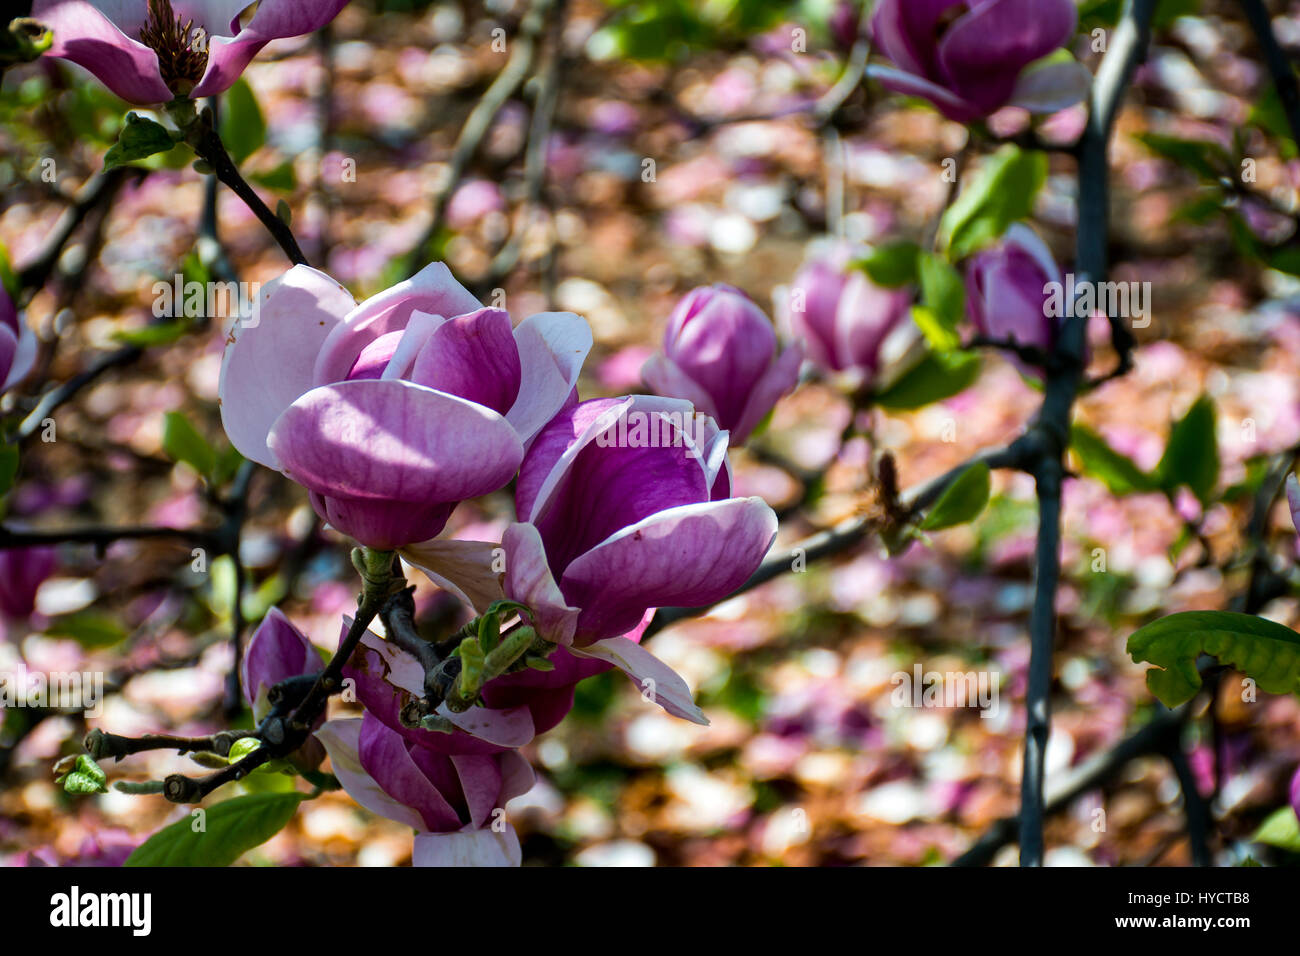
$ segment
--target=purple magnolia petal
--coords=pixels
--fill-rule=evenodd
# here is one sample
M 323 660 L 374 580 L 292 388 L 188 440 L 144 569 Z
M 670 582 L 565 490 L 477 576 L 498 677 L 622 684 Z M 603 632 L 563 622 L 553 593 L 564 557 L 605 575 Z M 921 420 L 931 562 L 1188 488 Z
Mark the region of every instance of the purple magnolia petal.
M 416 356 L 409 375 L 410 381 L 478 403 L 504 416 L 515 403 L 520 391 L 521 373 L 519 351 L 515 341 L 509 315 L 501 310 L 487 308 L 446 320 L 429 337 Z
M 521 365 L 521 376 L 517 399 L 505 415 L 526 445 L 563 407 L 576 386 L 580 370 L 593 344 L 591 329 L 585 320 L 572 312 L 537 313 L 524 320 L 513 332 Z
M 1026 66 L 1059 48 L 1073 35 L 1077 21 L 1077 11 L 1073 0 L 992 0 L 974 8 L 954 22 L 939 41 L 939 57 L 952 89 L 987 114 L 1006 104 L 1013 94 L 1018 76 Z
M 346 4 L 348 0 L 261 0 L 254 15 L 245 28 L 232 38 L 214 37 L 208 42 L 209 55 L 208 66 L 203 78 L 191 94 L 193 98 L 215 95 L 224 91 L 232 85 L 255 55 L 271 40 L 302 35 L 316 31 L 331 21 Z M 224 10 L 228 5 L 218 4 Z
M 392 798 L 363 767 L 359 755 L 362 718 L 331 719 L 314 733 L 324 746 L 331 762 L 331 769 L 351 798 L 375 814 L 419 830 L 424 830 L 424 821 L 418 812 Z
M 15 363 L 15 359 L 18 348 L 18 336 L 6 326 L 0 324 L 0 387 L 6 383 Z M 0 392 L 3 392 L 5 388 L 1 387 Z
M 709 500 L 712 486 L 698 456 L 676 434 L 663 431 L 664 416 L 651 404 L 633 400 L 628 406 L 628 430 L 625 442 L 613 424 L 576 449 L 569 463 L 535 509 L 534 522 L 545 544 L 549 565 L 558 576 L 577 557 L 619 531 L 665 509 Z M 669 444 L 640 444 L 633 430 L 640 424 L 645 436 L 656 430 Z M 693 411 L 683 413 L 689 421 Z
M 832 371 L 841 371 L 836 336 L 836 319 L 840 300 L 849 277 L 847 269 L 847 255 L 842 252 L 831 258 L 816 259 L 803 266 L 795 276 L 789 290 L 787 321 L 791 335 L 802 342 L 810 359 L 819 365 Z
M 288 476 L 314 493 L 313 502 L 337 529 L 374 548 L 390 549 L 433 537 L 440 532 L 454 503 L 500 489 L 512 478 L 524 454 L 516 433 L 501 416 L 483 406 L 405 381 L 349 381 L 315 388 L 295 401 L 275 422 L 267 443 Z
M 501 545 L 497 543 L 436 538 L 422 543 L 409 545 L 401 549 L 401 556 L 409 563 L 423 571 L 435 584 L 454 594 L 481 614 L 495 601 L 504 597 L 500 573 L 494 570 Z
M 506 552 L 505 592 L 511 599 L 527 605 L 532 611 L 538 633 L 546 640 L 563 645 L 571 644 L 578 616 L 578 609 L 567 604 L 551 572 L 541 537 L 535 526 L 525 523 L 511 524 L 504 534 L 502 544 Z
M 1298 768 L 1290 783 L 1289 794 L 1290 804 L 1299 819 L 1300 817 L 1300 768 Z
M 875 372 L 879 370 L 882 347 L 897 325 L 904 321 L 909 313 L 913 296 L 909 289 L 890 289 L 877 286 L 864 274 L 856 273 L 849 278 L 839 304 L 836 320 L 837 351 L 841 368 Z
M 162 79 L 156 52 L 135 39 L 146 18 L 146 3 L 121 0 L 92 4 L 83 0 L 37 0 L 32 9 L 32 16 L 53 30 L 53 43 L 46 55 L 66 59 L 87 69 L 119 97 L 137 105 L 151 105 L 170 101 L 174 96 Z
M 938 65 L 934 40 L 939 31 L 940 20 L 949 9 L 959 5 L 964 0 L 880 0 L 871 23 L 874 42 L 887 57 L 901 68 L 918 75 L 936 77 Z
M 689 505 L 663 511 L 622 529 L 569 564 L 559 584 L 568 602 L 581 608 L 576 641 L 581 644 L 626 633 L 637 625 L 648 608 L 659 606 L 695 607 L 710 604 L 728 596 L 753 574 L 770 547 L 778 528 L 775 513 L 761 498 L 751 497 Z
M 730 430 L 730 443 L 737 446 L 742 445 L 754 430 L 782 397 L 794 389 L 798 382 L 800 369 L 803 359 L 803 348 L 796 344 L 787 348 L 752 388 L 747 402 L 739 418 Z
M 521 865 L 522 853 L 517 834 L 508 822 L 499 832 L 490 828 L 454 833 L 418 833 L 414 841 L 412 865 L 418 867 L 516 867 Z
M 220 376 L 219 399 L 223 426 L 233 445 L 243 456 L 275 469 L 280 467 L 267 446 L 267 437 L 278 416 L 311 387 L 315 356 L 330 333 L 356 305 L 351 295 L 334 279 L 308 266 L 297 265 L 259 290 L 254 322 L 236 321 L 229 333 Z
M 606 661 L 621 669 L 637 684 L 641 691 L 673 715 L 697 724 L 709 725 L 708 719 L 695 703 L 689 687 L 678 674 L 640 645 L 623 637 L 610 637 L 573 652 Z
M 657 395 L 688 401 L 699 411 L 716 419 L 718 415 L 712 398 L 703 386 L 690 377 L 679 365 L 666 355 L 657 352 L 649 357 L 642 366 L 641 376 L 648 388 Z
M 670 321 L 665 338 L 664 352 L 683 373 L 699 385 L 713 400 L 705 407 L 727 429 L 738 423 L 752 388 L 772 364 L 778 347 L 775 332 L 765 314 L 742 292 L 724 284 L 695 290 L 680 303 Z
M 470 818 L 469 826 L 476 828 L 482 827 L 490 818 L 494 809 L 501 805 L 500 796 L 502 788 L 502 775 L 500 763 L 496 756 L 474 755 L 456 755 L 449 758 L 455 770 Z
M 502 806 L 511 800 L 530 791 L 536 783 L 534 770 L 527 760 L 517 751 L 510 751 L 499 756 L 498 761 L 501 774 L 501 786 L 498 799 Z
M 9 370 L 0 383 L 0 393 L 18 385 L 31 371 L 37 358 L 38 343 L 35 335 L 25 322 L 20 322 L 19 333 L 10 359 Z M 4 364 L 0 363 L 0 369 Z
M 460 794 L 444 793 L 417 762 L 410 749 L 411 744 L 368 713 L 363 719 L 358 741 L 358 753 L 362 767 L 394 800 L 417 811 L 425 824 L 420 829 L 436 832 L 448 832 L 460 829 L 465 822 L 452 802 Z M 421 759 L 446 761 L 451 758 L 422 750 Z
M 259 721 L 269 710 L 265 695 L 274 685 L 288 678 L 323 670 L 323 661 L 318 651 L 306 636 L 294 626 L 278 607 L 272 607 L 251 638 L 241 663 L 241 680 L 245 698 Z
M 918 75 L 878 65 L 869 65 L 866 70 L 866 75 L 881 82 L 887 89 L 903 95 L 924 98 L 934 104 L 944 116 L 956 122 L 965 123 L 981 118 L 986 114 L 981 109 L 958 96 L 942 85 Z
M 536 435 L 521 466 L 516 486 L 516 512 L 520 520 L 530 520 L 542 490 L 560 469 L 561 462 L 567 463 L 566 455 L 591 437 L 617 419 L 620 409 L 629 404 L 629 399 L 593 399 L 564 409 Z
M 1012 94 L 1010 104 L 1037 113 L 1049 113 L 1059 111 L 1082 101 L 1088 97 L 1093 77 L 1084 65 L 1071 58 L 1063 60 L 1047 60 L 1033 65 L 1020 74 Z
M 528 744 L 536 735 L 530 710 L 523 706 L 500 709 L 488 707 L 473 707 L 462 713 L 454 713 L 444 704 L 437 709 L 437 713 L 469 735 L 498 747 L 517 748 Z
M 456 281 L 445 264 L 436 262 L 428 265 L 413 277 L 366 300 L 355 308 L 329 336 L 317 356 L 313 376 L 313 384 L 322 385 L 344 380 L 367 345 L 385 333 L 405 330 L 414 312 L 449 318 L 481 309 L 480 303 Z

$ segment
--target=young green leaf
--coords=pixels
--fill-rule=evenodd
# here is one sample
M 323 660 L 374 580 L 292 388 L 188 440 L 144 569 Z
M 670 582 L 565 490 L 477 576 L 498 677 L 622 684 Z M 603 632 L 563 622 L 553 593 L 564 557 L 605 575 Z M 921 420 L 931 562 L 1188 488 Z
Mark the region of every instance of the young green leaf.
M 1286 805 L 1270 814 L 1251 837 L 1251 842 L 1262 843 L 1280 848 L 1292 853 L 1300 854 L 1300 823 L 1293 808 Z
M 7 493 L 13 486 L 17 476 L 20 458 L 17 445 L 0 442 L 0 495 Z
M 106 613 L 90 610 L 86 610 L 54 619 L 45 629 L 45 633 L 52 637 L 66 637 L 75 640 L 86 648 L 99 648 L 111 646 L 125 639 L 127 633 L 118 621 Z
M 896 288 L 915 283 L 917 279 L 918 258 L 921 254 L 920 246 L 908 241 L 897 241 L 876 248 L 866 257 L 853 263 L 856 267 L 862 269 L 875 285 L 886 288 Z
M 1152 476 L 1143 471 L 1129 458 L 1111 448 L 1101 436 L 1082 424 L 1074 424 L 1071 430 L 1071 450 L 1077 459 L 1082 473 L 1103 483 L 1110 493 L 1119 496 L 1156 489 L 1159 485 Z
M 1204 394 L 1196 400 L 1182 419 L 1173 426 L 1164 454 L 1155 471 L 1159 488 L 1171 493 L 1180 485 L 1186 485 L 1204 506 L 1209 506 L 1217 487 L 1220 467 L 1216 431 L 1216 416 L 1213 402 Z
M 965 311 L 965 292 L 964 281 L 956 269 L 938 256 L 927 252 L 917 259 L 922 305 L 913 310 L 913 318 L 932 346 L 941 351 L 949 351 L 961 345 L 957 330 Z
M 183 414 L 178 412 L 169 412 L 165 414 L 162 442 L 163 450 L 171 459 L 188 464 L 204 477 L 211 476 L 216 465 L 216 453 L 204 437 L 200 434 Z
M 950 397 L 963 391 L 975 382 L 981 369 L 980 357 L 974 354 L 959 352 L 931 352 L 890 386 L 875 396 L 875 402 L 885 408 L 904 410 L 916 409 Z
M 77 755 L 73 770 L 58 778 L 57 782 L 63 785 L 65 792 L 73 794 L 90 794 L 107 792 L 107 775 L 90 756 L 84 754 Z
M 103 168 L 107 170 L 172 149 L 176 145 L 171 135 L 166 128 L 154 121 L 143 117 L 133 112 L 129 112 L 117 141 L 106 153 Z
M 1192 699 L 1203 682 L 1197 666 L 1197 657 L 1206 654 L 1252 678 L 1265 693 L 1300 693 L 1300 634 L 1281 624 L 1248 614 L 1220 611 L 1190 611 L 1172 614 L 1148 624 L 1131 635 L 1127 643 L 1127 651 L 1135 662 L 1146 662 L 1155 665 L 1145 676 L 1148 687 L 1166 706 L 1173 707 Z
M 267 129 L 266 122 L 250 86 L 244 79 L 240 77 L 223 96 L 219 130 L 222 141 L 235 164 L 240 165 L 266 141 Z
M 987 504 L 990 493 L 990 468 L 985 462 L 979 462 L 969 467 L 947 488 L 919 526 L 923 531 L 936 531 L 972 521 L 979 516 Z
M 988 159 L 975 177 L 942 217 L 939 234 L 941 243 L 950 260 L 958 261 L 999 238 L 1012 223 L 1028 217 L 1032 212 L 1037 194 L 1046 180 L 1048 165 L 1046 154 L 1036 151 L 1026 152 L 1009 143 Z
M 245 852 L 267 841 L 287 824 L 306 795 L 301 793 L 258 793 L 232 798 L 206 809 L 205 827 L 199 832 L 195 832 L 192 819 L 187 816 L 151 836 L 127 858 L 125 866 L 196 866 L 219 867 L 229 866 Z

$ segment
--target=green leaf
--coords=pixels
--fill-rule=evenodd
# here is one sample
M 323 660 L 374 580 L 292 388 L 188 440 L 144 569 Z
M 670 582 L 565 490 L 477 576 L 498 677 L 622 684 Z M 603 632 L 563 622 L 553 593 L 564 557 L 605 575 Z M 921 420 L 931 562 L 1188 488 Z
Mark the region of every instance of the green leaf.
M 269 840 L 287 824 L 307 794 L 296 793 L 258 793 L 233 798 L 207 808 L 204 832 L 194 832 L 192 818 L 187 816 L 153 835 L 132 853 L 125 862 L 125 866 L 196 866 L 219 867 L 229 866 L 245 852 Z
M 965 311 L 965 292 L 964 281 L 956 269 L 938 256 L 926 252 L 918 258 L 918 266 L 922 306 L 913 309 L 913 319 L 933 347 L 941 351 L 949 351 L 958 347 L 961 340 L 956 331 Z
M 168 412 L 165 416 L 162 441 L 163 450 L 172 460 L 188 464 L 204 477 L 210 476 L 216 467 L 216 453 L 204 437 L 200 434 L 183 414 L 178 412 Z
M 1282 694 L 1300 692 L 1300 634 L 1283 625 L 1248 614 L 1219 611 L 1191 611 L 1168 615 L 1141 628 L 1128 638 L 1127 651 L 1135 662 L 1147 662 L 1155 665 L 1146 675 L 1147 687 L 1167 706 L 1174 707 L 1191 699 L 1203 683 L 1196 665 L 1199 655 L 1206 654 L 1252 678 L 1267 693 Z
M 969 522 L 978 517 L 988 503 L 990 492 L 990 468 L 985 462 L 978 462 L 968 468 L 947 488 L 920 525 L 921 530 L 934 531 Z
M 918 258 L 921 254 L 920 246 L 908 241 L 898 241 L 874 249 L 867 257 L 854 263 L 855 267 L 864 271 L 875 285 L 885 288 L 896 288 L 915 283 L 917 279 Z
M 125 639 L 127 633 L 115 619 L 105 613 L 89 610 L 53 619 L 43 632 L 48 636 L 71 638 L 87 648 L 99 648 L 113 645 Z
M 875 396 L 875 402 L 882 407 L 899 410 L 920 408 L 960 393 L 976 381 L 981 368 L 979 355 L 957 352 L 930 352 L 918 363 L 882 392 Z
M 942 217 L 939 234 L 942 245 L 951 261 L 958 261 L 999 238 L 1013 222 L 1029 217 L 1033 209 L 1037 193 L 1046 181 L 1048 162 L 1046 155 L 1038 151 L 1023 151 L 1009 143 L 986 161 L 976 176 Z
M 116 142 L 105 155 L 104 168 L 106 170 L 170 150 L 175 146 L 175 142 L 167 129 L 154 121 L 143 117 L 133 112 L 129 112 L 126 117 L 126 121 Z
M 178 321 L 149 325 L 136 329 L 120 330 L 113 333 L 112 338 L 121 343 L 145 348 L 149 347 L 169 344 L 181 338 L 190 328 L 189 323 Z
M 1071 449 L 1078 460 L 1081 472 L 1103 483 L 1111 494 L 1119 496 L 1158 489 L 1158 484 L 1152 476 L 1143 471 L 1129 458 L 1111 448 L 1100 435 L 1083 425 L 1075 423 L 1071 430 Z
M 265 143 L 267 131 L 266 122 L 250 86 L 241 78 L 232 85 L 223 98 L 219 127 L 220 138 L 237 166 L 242 164 L 248 157 Z
M 1292 853 L 1300 853 L 1300 823 L 1293 808 L 1288 805 L 1275 811 L 1266 819 L 1251 837 L 1251 842 L 1262 843 L 1280 848 Z
M 0 286 L 13 300 L 17 300 L 21 291 L 21 285 L 19 277 L 13 268 L 7 247 L 0 241 Z
M 13 486 L 17 477 L 20 459 L 19 451 L 17 445 L 5 443 L 0 443 L 0 495 L 7 493 Z
M 1205 140 L 1189 140 L 1153 133 L 1140 133 L 1135 137 L 1154 153 L 1194 172 L 1203 179 L 1217 181 L 1223 177 L 1233 177 L 1236 173 L 1231 156 L 1220 144 Z
M 1186 485 L 1203 505 L 1208 507 L 1217 487 L 1220 467 L 1216 431 L 1216 416 L 1213 402 L 1203 394 L 1192 405 L 1182 419 L 1173 426 L 1164 454 L 1154 472 L 1159 488 L 1171 493 L 1180 485 Z
M 298 184 L 292 162 L 286 161 L 270 170 L 262 172 L 250 172 L 246 178 L 253 182 L 272 190 L 279 192 L 292 192 Z

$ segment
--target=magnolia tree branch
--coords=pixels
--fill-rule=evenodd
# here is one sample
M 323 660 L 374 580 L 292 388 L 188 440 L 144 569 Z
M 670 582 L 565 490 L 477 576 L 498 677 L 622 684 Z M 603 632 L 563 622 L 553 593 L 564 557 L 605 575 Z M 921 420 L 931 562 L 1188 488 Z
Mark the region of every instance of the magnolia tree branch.
M 1060 518 L 1063 463 L 1073 405 L 1081 383 L 1085 359 L 1087 316 L 1077 315 L 1066 319 L 1057 348 L 1058 365 L 1047 378 L 1044 402 L 1030 433 L 1039 447 L 1031 468 L 1035 477 L 1039 507 L 1039 526 L 1035 562 L 1035 595 L 1030 622 L 1031 653 L 1026 701 L 1027 716 L 1019 825 L 1021 865 L 1039 866 L 1043 863 L 1044 760 L 1050 729 L 1050 698 L 1056 625 L 1055 603 L 1060 571 Z M 1078 224 L 1076 266 L 1088 282 L 1103 282 L 1108 268 L 1109 174 L 1107 155 L 1111 132 L 1125 90 L 1148 45 L 1150 25 L 1158 0 L 1126 0 L 1121 19 L 1093 84 L 1089 121 L 1079 145 Z M 1123 367 L 1128 367 L 1131 336 L 1118 316 L 1111 316 L 1112 334 Z
M 199 157 L 211 166 L 214 175 L 242 200 L 266 228 L 294 264 L 310 264 L 298 245 L 290 227 L 271 210 L 244 179 L 226 149 L 216 128 L 213 111 L 209 106 L 201 112 L 197 120 L 188 129 L 186 139 Z

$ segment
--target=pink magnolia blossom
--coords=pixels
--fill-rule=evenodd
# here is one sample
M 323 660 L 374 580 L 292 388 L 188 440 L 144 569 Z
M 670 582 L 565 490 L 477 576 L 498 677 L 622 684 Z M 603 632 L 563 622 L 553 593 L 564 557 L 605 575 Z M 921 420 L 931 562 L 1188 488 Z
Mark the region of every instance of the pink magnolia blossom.
M 873 67 L 868 71 L 892 91 L 928 99 L 947 117 L 962 123 L 984 118 L 1006 105 L 1017 105 L 1036 112 L 1053 112 L 1071 105 L 1086 96 L 1091 77 L 1083 66 L 1070 58 L 1035 63 L 1065 45 L 1074 34 L 1078 16 L 1073 0 L 881 0 L 872 18 L 874 45 L 898 68 Z
M 332 770 L 352 798 L 372 812 L 414 828 L 413 865 L 417 866 L 519 866 L 522 856 L 518 838 L 501 809 L 507 801 L 530 790 L 534 782 L 533 770 L 517 751 L 488 754 L 443 754 L 411 743 L 369 713 L 362 718 L 329 720 L 316 734 L 330 756 Z
M 517 521 L 504 534 L 506 596 L 530 607 L 540 635 L 569 649 L 571 653 L 605 660 L 623 669 L 671 713 L 698 722 L 706 722 L 681 678 L 628 636 L 654 607 L 708 605 L 732 593 L 754 573 L 775 537 L 778 519 L 761 498 L 732 498 L 725 435 L 712 420 L 696 415 L 688 402 L 647 396 L 591 400 L 565 410 L 540 433 L 522 464 L 516 490 Z
M 507 312 L 481 306 L 442 263 L 433 263 L 412 278 L 358 305 L 341 285 L 319 271 L 300 264 L 260 290 L 256 320 L 234 325 L 224 359 L 219 390 L 223 424 L 233 444 L 244 456 L 282 472 L 309 490 L 313 508 L 334 527 L 373 549 L 390 549 L 432 538 L 442 530 L 456 503 L 500 489 L 514 476 L 529 441 L 571 397 L 579 371 L 593 340 L 587 322 L 572 313 L 540 313 L 513 329 Z
M 53 29 L 53 44 L 47 54 L 84 66 L 119 97 L 138 105 L 155 105 L 177 98 L 196 99 L 221 93 L 230 87 L 268 41 L 311 33 L 332 21 L 348 0 L 261 0 L 254 15 L 241 27 L 240 14 L 252 5 L 252 0 L 36 0 L 31 16 Z
M 1011 339 L 1049 353 L 1055 345 L 1061 321 L 1048 313 L 1048 283 L 1063 284 L 1062 273 L 1045 243 L 1027 226 L 1016 224 L 1010 228 L 1002 241 L 972 257 L 967 267 L 967 311 L 972 322 L 982 335 L 999 340 Z
M 255 720 L 260 721 L 271 709 L 267 696 L 269 690 L 277 684 L 291 677 L 318 672 L 324 668 L 324 663 L 318 651 L 306 636 L 292 624 L 279 608 L 273 607 L 266 615 L 249 642 L 241 661 L 240 676 L 245 698 L 253 712 Z
M 724 284 L 697 288 L 683 298 L 672 314 L 665 335 L 663 351 L 649 358 L 641 372 L 648 386 L 659 395 L 686 399 L 729 431 L 732 444 L 742 444 L 780 398 L 796 386 L 803 352 L 798 346 L 787 347 L 778 357 L 778 341 L 770 321 L 744 293 Z
M 867 384 L 884 370 L 886 341 L 907 322 L 913 300 L 912 290 L 877 287 L 862 271 L 849 267 L 852 249 L 841 247 L 827 255 L 811 259 L 793 278 L 785 306 L 787 323 L 792 333 L 802 341 L 809 357 L 818 365 L 830 372 L 853 371 L 863 376 Z

